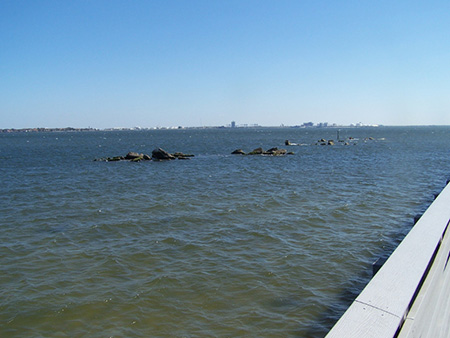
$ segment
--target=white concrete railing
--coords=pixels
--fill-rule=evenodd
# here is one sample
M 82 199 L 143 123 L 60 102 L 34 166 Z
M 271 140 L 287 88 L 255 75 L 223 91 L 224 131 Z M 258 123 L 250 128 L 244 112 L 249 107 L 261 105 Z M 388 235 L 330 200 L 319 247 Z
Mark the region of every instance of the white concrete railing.
M 450 232 L 449 228 L 450 212 L 450 184 L 448 184 L 426 211 L 393 253 L 327 335 L 326 338 L 354 338 L 426 337 L 448 337 L 450 333 Z

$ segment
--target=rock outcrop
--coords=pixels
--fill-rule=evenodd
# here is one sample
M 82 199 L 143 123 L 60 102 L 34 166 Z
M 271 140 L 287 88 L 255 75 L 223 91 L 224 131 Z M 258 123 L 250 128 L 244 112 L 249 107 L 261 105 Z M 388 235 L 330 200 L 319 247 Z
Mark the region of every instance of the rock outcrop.
M 288 153 L 286 149 L 278 149 L 277 147 L 271 148 L 265 151 L 264 152 L 263 148 L 260 147 L 255 149 L 248 153 L 245 153 L 242 149 L 238 149 L 234 150 L 231 154 L 244 155 L 255 155 L 272 156 L 276 156 L 291 155 L 295 154 L 293 152 L 289 152 Z
M 192 154 L 186 154 L 179 152 L 175 152 L 177 153 L 172 154 L 175 158 L 183 160 L 186 159 L 188 159 L 195 156 Z
M 241 149 L 236 149 L 236 150 L 231 153 L 231 154 L 246 155 L 246 153 Z
M 152 159 L 155 160 L 172 160 L 176 158 L 176 157 L 171 154 L 160 148 L 159 148 L 152 150 Z
M 257 148 L 248 153 L 248 155 L 260 155 L 264 153 L 264 152 L 263 148 L 259 147 L 260 148 Z
M 171 154 L 160 148 L 156 148 L 158 149 L 153 150 L 151 156 L 147 154 L 132 152 L 127 153 L 125 156 L 118 156 L 103 158 L 96 159 L 93 161 L 104 161 L 108 162 L 123 161 L 137 162 L 144 161 L 161 161 L 166 160 L 183 159 L 181 160 L 188 159 L 195 156 L 191 154 L 185 154 L 181 152 L 177 152 L 173 154 Z
M 285 155 L 287 154 L 287 150 L 283 149 L 278 149 L 277 147 L 273 147 L 275 148 L 272 148 L 263 153 L 264 155 L 268 155 L 277 156 Z
M 132 160 L 139 159 L 143 158 L 144 154 L 140 154 L 135 152 L 129 152 L 125 157 L 126 160 Z

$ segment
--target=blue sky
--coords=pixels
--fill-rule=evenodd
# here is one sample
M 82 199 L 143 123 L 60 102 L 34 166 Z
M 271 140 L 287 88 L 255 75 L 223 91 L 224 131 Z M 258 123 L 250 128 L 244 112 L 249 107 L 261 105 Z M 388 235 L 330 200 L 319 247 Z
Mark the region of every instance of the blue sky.
M 112 0 L 46 1 L 1 0 L 0 5 L 0 128 L 49 127 L 132 127 L 225 125 L 234 120 L 238 124 L 257 124 L 266 126 L 295 125 L 310 121 L 344 124 L 356 123 L 393 125 L 450 124 L 450 1 L 272 1 L 258 0 L 122 1 Z

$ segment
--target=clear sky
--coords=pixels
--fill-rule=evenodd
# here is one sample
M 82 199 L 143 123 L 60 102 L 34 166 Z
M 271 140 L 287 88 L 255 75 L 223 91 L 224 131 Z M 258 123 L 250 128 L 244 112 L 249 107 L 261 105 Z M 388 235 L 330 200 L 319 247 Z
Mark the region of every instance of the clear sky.
M 33 0 L 0 0 L 0 128 L 49 127 L 109 127 L 204 126 L 228 125 L 233 119 L 238 124 L 257 124 L 265 126 L 296 125 L 309 121 L 345 124 L 356 123 L 393 125 L 432 124 L 450 125 L 450 1 L 411 1 L 257 0 L 162 0 L 158 1 L 104 0 L 49 1 Z

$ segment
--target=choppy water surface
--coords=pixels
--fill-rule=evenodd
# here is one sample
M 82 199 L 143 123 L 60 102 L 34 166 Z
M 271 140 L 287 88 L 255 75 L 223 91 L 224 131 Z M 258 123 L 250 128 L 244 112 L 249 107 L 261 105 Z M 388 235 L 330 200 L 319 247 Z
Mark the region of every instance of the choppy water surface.
M 341 129 L 340 138 L 355 137 L 350 145 L 321 146 L 313 144 L 320 138 L 336 139 L 336 129 L 247 129 L 165 130 L 126 132 L 43 133 L 0 134 L 0 170 L 1 190 L 0 213 L 0 337 L 321 337 L 325 334 L 371 277 L 371 264 L 378 257 L 388 255 L 411 228 L 414 216 L 424 211 L 450 176 L 450 127 L 381 127 L 375 128 Z M 129 150 L 150 153 L 155 147 L 196 154 L 191 160 L 163 162 L 93 162 L 95 158 L 126 154 Z M 282 157 L 242 156 L 229 154 L 238 147 L 248 151 L 260 146 L 266 149 L 276 146 L 294 151 L 295 155 Z M 305 145 L 284 147 L 284 139 Z

